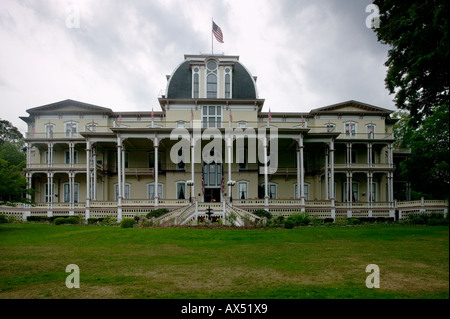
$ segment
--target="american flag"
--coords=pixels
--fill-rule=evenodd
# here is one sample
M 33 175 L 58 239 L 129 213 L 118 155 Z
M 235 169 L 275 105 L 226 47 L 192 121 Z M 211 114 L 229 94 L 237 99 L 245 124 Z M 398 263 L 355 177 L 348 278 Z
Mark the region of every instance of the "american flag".
M 272 119 L 272 117 L 271 112 L 269 107 L 268 121 L 271 121 Z
M 120 113 L 118 120 L 117 121 L 118 128 L 119 127 L 120 127 L 122 119 L 122 117 Z
M 152 123 L 154 120 L 154 112 L 152 107 L 152 111 L 151 115 Z
M 230 122 L 232 122 L 233 121 L 232 112 L 230 108 L 229 113 Z
M 191 109 L 191 121 L 195 120 L 194 119 L 194 115 L 192 107 Z
M 217 41 L 221 43 L 225 43 L 223 41 L 223 36 L 221 28 L 213 21 L 212 30 L 213 33 Z

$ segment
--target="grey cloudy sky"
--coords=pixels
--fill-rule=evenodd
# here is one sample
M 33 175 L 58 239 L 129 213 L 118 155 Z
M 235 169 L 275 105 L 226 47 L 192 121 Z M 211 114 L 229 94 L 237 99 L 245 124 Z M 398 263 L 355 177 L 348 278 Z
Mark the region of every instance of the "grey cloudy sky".
M 9 120 L 24 133 L 26 125 L 18 116 L 27 116 L 26 109 L 67 99 L 71 99 L 111 108 L 115 111 L 139 111 L 160 110 L 157 99 L 159 94 L 166 86 L 166 77 L 184 60 L 184 54 L 211 53 L 211 18 L 222 28 L 225 43 L 214 42 L 214 54 L 240 55 L 240 60 L 257 79 L 259 97 L 265 99 L 264 110 L 307 112 L 312 109 L 350 100 L 355 100 L 390 109 L 395 109 L 392 95 L 388 94 L 384 83 L 388 46 L 379 43 L 373 30 L 366 28 L 366 19 L 370 14 L 365 8 L 371 0 L 179 0 L 2 0 L 0 6 L 0 118 Z

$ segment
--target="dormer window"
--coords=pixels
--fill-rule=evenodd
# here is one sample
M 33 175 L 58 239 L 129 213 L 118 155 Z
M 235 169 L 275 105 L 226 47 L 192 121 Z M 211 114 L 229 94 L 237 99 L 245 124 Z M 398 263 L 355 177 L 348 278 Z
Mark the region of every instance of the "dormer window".
M 225 86 L 225 91 L 224 89 L 225 94 L 225 98 L 227 99 L 231 98 L 231 69 L 230 67 L 226 67 L 225 70 L 225 82 L 224 80 Z
M 366 126 L 366 131 L 368 135 L 368 139 L 374 139 L 375 131 L 375 125 L 371 123 L 367 125 Z
M 55 125 L 53 124 L 46 124 L 45 127 L 46 134 L 46 138 L 52 138 L 54 137 Z
M 193 68 L 193 94 L 192 92 L 193 98 L 199 98 L 199 88 L 200 76 L 199 71 L 200 73 L 200 68 L 197 66 Z
M 217 76 L 214 74 L 209 74 L 207 77 L 207 98 L 217 98 Z
M 217 98 L 217 68 L 218 66 L 216 61 L 214 60 L 209 60 L 207 63 L 207 78 L 206 76 L 207 83 L 206 87 L 207 87 L 206 97 L 209 98 Z
M 348 136 L 355 136 L 357 131 L 357 123 L 353 122 L 346 122 L 345 125 L 345 134 Z
M 65 129 L 66 137 L 75 137 L 77 133 L 78 129 L 78 123 L 71 121 L 65 123 Z

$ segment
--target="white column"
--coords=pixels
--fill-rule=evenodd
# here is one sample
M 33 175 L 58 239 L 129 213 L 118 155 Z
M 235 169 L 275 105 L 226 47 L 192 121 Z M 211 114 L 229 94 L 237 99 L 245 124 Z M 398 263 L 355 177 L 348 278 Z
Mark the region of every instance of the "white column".
M 86 222 L 90 216 L 90 202 L 91 188 L 90 190 L 91 182 L 90 164 L 91 150 L 91 144 L 89 140 L 87 140 L 86 143 L 86 205 L 85 216 Z
M 368 211 L 368 217 L 372 217 L 372 204 L 373 200 L 372 196 L 373 192 L 373 184 L 372 186 L 373 180 L 373 174 L 372 172 L 368 172 L 367 175 L 367 193 Z
M 53 143 L 48 143 L 48 149 L 47 160 L 48 164 L 47 165 L 49 168 L 53 166 Z
M 70 167 L 73 168 L 74 166 L 75 159 L 74 158 L 74 143 L 69 143 L 69 155 Z
M 126 199 L 125 192 L 125 185 L 126 181 L 125 166 L 125 147 L 123 142 L 122 140 L 122 145 L 121 156 L 122 158 L 121 163 L 122 167 L 121 172 L 122 176 L 121 179 L 122 185 L 121 183 L 122 193 L 122 198 L 125 199 Z
M 331 218 L 336 219 L 336 215 L 335 202 L 336 198 L 334 198 L 334 140 L 332 139 L 330 143 L 330 189 L 331 209 Z
M 232 201 L 231 203 L 232 197 L 232 187 L 231 183 L 232 179 L 231 165 L 232 161 L 232 145 L 233 141 L 231 136 L 228 136 L 227 140 L 228 156 L 228 188 L 229 204 L 232 205 Z
M 347 178 L 348 196 L 348 206 L 347 217 L 350 218 L 352 217 L 352 210 L 351 212 L 352 204 L 352 198 L 353 194 L 352 183 L 352 172 L 347 172 Z
M 393 150 L 392 143 L 389 143 L 388 146 L 388 163 L 390 168 L 393 168 Z
M 31 212 L 30 209 L 31 205 L 28 203 L 26 204 L 24 204 L 24 208 L 28 208 L 23 211 L 22 219 L 25 221 L 26 221 L 28 216 L 31 216 Z M 26 174 L 27 189 L 30 189 L 32 186 L 32 173 L 28 172 Z M 27 200 L 30 202 L 32 198 L 31 196 L 32 195 L 27 193 L 26 196 Z M 27 142 L 27 144 L 27 153 L 29 147 Z M 28 164 L 28 161 L 27 162 Z
M 268 168 L 267 163 L 268 165 L 267 146 L 268 142 L 266 137 L 263 138 L 264 154 L 264 175 L 265 191 L 265 195 L 264 199 L 266 208 L 269 204 L 268 185 Z
M 48 217 L 52 217 L 53 216 L 52 212 L 53 204 L 53 190 L 54 190 L 52 186 L 53 186 L 53 174 L 52 172 L 48 172 L 47 175 L 47 185 L 48 191 L 47 189 L 48 197 L 48 208 L 47 215 Z
M 93 196 L 93 200 L 96 201 L 97 199 L 97 160 L 96 147 L 94 147 L 92 151 L 93 153 L 93 192 L 92 191 Z
M 191 136 L 191 181 L 192 179 L 191 191 L 190 196 L 191 194 L 191 203 L 193 203 L 196 201 L 195 190 L 195 140 L 193 136 Z
M 117 220 L 120 222 L 122 219 L 122 196 L 123 198 L 122 191 L 122 144 L 122 140 L 120 136 L 117 139 L 117 171 L 118 181 L 117 185 L 118 189 L 117 203 L 118 211 L 118 215 Z
M 30 167 L 31 157 L 31 143 L 26 143 L 26 167 L 28 168 Z
M 301 207 L 302 205 L 301 211 L 304 212 L 305 210 L 305 206 L 304 208 L 305 203 L 304 186 L 304 156 L 303 147 L 304 149 L 303 141 L 303 137 L 301 134 L 299 142 L 300 154 L 300 189 Z
M 155 194 L 154 198 L 155 202 L 155 207 L 158 207 L 159 203 L 158 192 L 158 169 L 159 171 L 158 164 L 158 154 L 159 142 L 158 137 L 155 136 L 154 141 L 154 151 L 155 157 L 154 161 L 155 181 L 155 187 L 154 185 Z
M 300 168 L 301 164 L 300 157 L 300 149 L 297 143 L 297 149 L 296 153 L 297 161 L 297 192 L 295 195 L 297 199 L 301 199 L 301 191 L 300 187 L 301 183 L 301 172 Z
M 27 182 L 27 187 L 28 189 L 32 188 L 32 173 L 27 172 L 26 174 Z M 33 199 L 31 198 L 31 194 L 28 194 L 27 192 L 26 198 L 29 200 Z
M 329 151 L 327 148 L 325 151 L 325 178 L 324 176 L 325 182 L 325 200 L 328 200 L 330 196 L 329 193 L 329 155 Z
M 389 203 L 390 210 L 389 215 L 391 217 L 395 217 L 395 205 L 394 201 L 393 184 L 393 172 L 388 172 L 388 185 Z
M 69 206 L 70 208 L 69 215 L 72 216 L 74 215 L 74 174 L 73 172 L 69 172 Z

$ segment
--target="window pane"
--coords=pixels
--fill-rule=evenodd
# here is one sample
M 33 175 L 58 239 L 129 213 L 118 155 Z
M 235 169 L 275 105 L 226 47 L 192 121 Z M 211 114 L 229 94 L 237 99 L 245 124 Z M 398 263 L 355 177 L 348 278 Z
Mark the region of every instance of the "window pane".
M 177 183 L 177 199 L 186 199 L 186 192 L 185 185 L 187 185 L 183 182 L 179 182 L 181 183 Z
M 154 199 L 154 184 L 149 184 L 148 187 L 148 198 L 150 199 Z
M 215 171 L 215 164 L 210 164 L 209 167 L 209 185 L 214 186 L 216 185 L 216 183 L 215 176 L 216 178 Z
M 70 189 L 69 184 L 64 184 L 63 189 L 64 187 L 64 202 L 66 203 L 70 202 Z
M 75 203 L 78 202 L 79 194 L 79 184 L 74 184 L 74 201 Z
M 221 114 L 221 107 L 219 106 L 217 106 L 217 115 L 220 116 Z
M 163 186 L 162 188 L 162 184 L 158 184 L 158 196 L 161 200 L 162 198 L 163 193 L 162 195 L 163 192 L 162 191 Z
M 209 116 L 214 115 L 215 115 L 215 106 L 209 106 Z

